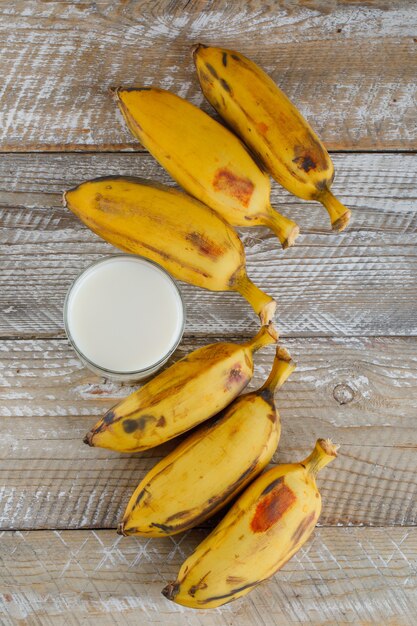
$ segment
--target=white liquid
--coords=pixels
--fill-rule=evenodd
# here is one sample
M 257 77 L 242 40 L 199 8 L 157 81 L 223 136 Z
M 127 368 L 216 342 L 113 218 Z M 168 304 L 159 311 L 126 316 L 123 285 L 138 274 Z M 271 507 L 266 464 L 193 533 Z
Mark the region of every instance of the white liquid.
M 163 271 L 145 260 L 127 256 L 107 259 L 87 270 L 76 283 L 70 294 L 67 309 L 67 324 L 74 343 L 87 359 L 102 368 L 116 372 L 132 372 L 150 367 L 162 359 L 170 352 L 177 342 L 182 330 L 184 312 L 181 298 L 175 285 Z

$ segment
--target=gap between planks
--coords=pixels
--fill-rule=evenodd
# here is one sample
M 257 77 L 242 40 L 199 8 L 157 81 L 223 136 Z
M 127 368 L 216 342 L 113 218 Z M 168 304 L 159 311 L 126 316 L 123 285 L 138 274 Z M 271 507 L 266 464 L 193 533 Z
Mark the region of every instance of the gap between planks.
M 283 426 L 281 441 L 273 462 L 298 461 L 305 457 L 318 436 L 327 436 L 342 444 L 338 460 L 324 474 L 320 484 L 324 499 L 323 523 L 348 525 L 417 524 L 417 483 L 415 472 L 417 449 L 415 445 L 415 408 L 417 404 L 417 361 L 414 338 L 364 338 L 289 339 L 283 342 L 299 365 L 276 398 Z M 136 388 L 104 381 L 83 369 L 65 340 L 37 340 L 30 342 L 0 342 L 1 414 L 0 486 L 1 498 L 0 521 L 4 528 L 63 527 L 115 527 L 132 492 L 146 472 L 179 443 L 174 440 L 160 447 L 134 455 L 124 455 L 85 446 L 81 441 L 86 432 L 110 406 Z M 255 374 L 248 390 L 259 387 L 266 378 L 274 353 L 274 346 L 269 346 L 255 356 Z M 175 358 L 202 344 L 201 340 L 183 342 Z
M 16 0 L 9 11 L 0 13 L 0 28 L 4 30 L 4 99 L 6 112 L 1 139 L 5 150 L 21 145 L 39 147 L 65 144 L 75 148 L 82 146 L 120 147 L 133 142 L 117 115 L 114 104 L 107 95 L 107 88 L 119 84 L 156 84 L 174 91 L 198 104 L 203 102 L 189 50 L 196 41 L 239 49 L 264 67 L 298 106 L 331 148 L 417 146 L 413 124 L 413 66 L 415 49 L 412 5 L 407 0 L 386 3 L 380 7 L 374 2 L 357 3 L 339 2 L 266 3 L 260 1 L 233 3 L 221 0 L 183 5 L 172 3 L 91 3 L 64 2 L 32 3 Z M 367 62 L 363 63 L 363 49 L 367 50 Z
M 337 173 L 333 190 L 353 211 L 351 226 L 341 234 L 330 233 L 323 207 L 300 201 L 273 184 L 272 204 L 299 222 L 302 234 L 294 247 L 284 252 L 280 250 L 276 239 L 264 229 L 241 230 L 247 256 L 249 276 L 278 299 L 278 321 L 281 335 L 308 336 L 356 335 L 361 336 L 412 335 L 417 329 L 414 300 L 416 271 L 413 250 L 416 242 L 415 183 L 417 159 L 408 154 L 382 155 L 339 154 L 334 157 Z M 104 243 L 62 208 L 60 192 L 82 180 L 105 174 L 138 174 L 169 183 L 170 179 L 148 154 L 105 155 L 57 154 L 12 155 L 1 160 L 0 212 L 4 227 L 1 231 L 0 279 L 3 285 L 0 295 L 0 333 L 4 336 L 63 336 L 62 309 L 66 289 L 82 267 L 101 255 L 115 252 L 114 248 Z M 256 317 L 240 296 L 226 293 L 214 293 L 184 285 L 183 293 L 193 315 L 189 317 L 187 331 L 191 336 L 222 335 L 237 332 L 247 335 L 258 327 Z

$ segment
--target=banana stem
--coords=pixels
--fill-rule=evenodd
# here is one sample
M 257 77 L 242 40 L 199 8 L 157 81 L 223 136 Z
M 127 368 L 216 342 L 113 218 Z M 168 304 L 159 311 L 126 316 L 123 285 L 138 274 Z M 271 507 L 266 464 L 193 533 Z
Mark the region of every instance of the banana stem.
M 262 216 L 261 222 L 273 231 L 280 241 L 283 249 L 293 246 L 296 239 L 300 232 L 298 225 L 292 220 L 284 216 L 270 207 L 268 207 L 267 214 Z
M 294 361 L 292 361 L 290 354 L 285 348 L 278 346 L 276 352 L 271 371 L 267 379 L 259 391 L 268 390 L 272 393 L 281 387 L 295 369 L 296 365 Z
M 267 325 L 262 326 L 256 335 L 250 340 L 243 345 L 247 346 L 253 353 L 262 347 L 268 345 L 272 343 L 276 343 L 278 339 L 278 334 L 275 327 L 271 322 Z
M 326 188 L 317 198 L 325 207 L 329 214 L 333 230 L 342 231 L 348 225 L 351 215 L 350 210 L 346 207 L 334 196 L 330 190 Z
M 276 301 L 271 297 L 257 287 L 248 277 L 245 272 L 239 278 L 233 288 L 240 293 L 251 305 L 260 318 L 262 325 L 267 325 L 273 319 L 276 308 Z
M 307 472 L 314 476 L 324 467 L 336 457 L 339 445 L 333 444 L 330 439 L 318 439 L 312 452 L 302 463 L 306 468 Z

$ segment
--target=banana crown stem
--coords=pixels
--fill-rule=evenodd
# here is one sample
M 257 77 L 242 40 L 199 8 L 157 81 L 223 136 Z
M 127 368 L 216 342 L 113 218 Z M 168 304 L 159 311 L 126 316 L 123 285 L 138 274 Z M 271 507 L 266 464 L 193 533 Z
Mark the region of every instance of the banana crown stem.
M 258 350 L 264 346 L 274 343 L 278 340 L 278 334 L 275 327 L 271 321 L 268 325 L 262 326 L 256 335 L 250 340 L 243 345 L 248 347 L 252 353 Z
M 290 353 L 284 348 L 278 345 L 276 352 L 272 368 L 268 377 L 264 384 L 262 385 L 261 390 L 267 389 L 273 392 L 281 387 L 296 368 L 296 363 L 291 358 Z
M 317 439 L 313 452 L 301 463 L 305 466 L 308 473 L 314 476 L 330 462 L 336 458 L 339 445 L 335 444 L 334 445 L 330 439 Z
M 260 318 L 263 325 L 268 324 L 272 319 L 274 315 L 276 307 L 276 303 L 274 299 L 258 288 L 249 278 L 246 274 L 242 274 L 235 283 L 234 287 L 251 305 Z
M 288 218 L 276 211 L 270 206 L 267 208 L 267 215 L 262 215 L 262 223 L 273 231 L 278 238 L 283 248 L 285 249 L 294 245 L 296 239 L 300 232 L 298 225 L 292 220 Z
M 317 198 L 325 207 L 329 214 L 333 230 L 341 231 L 345 229 L 349 222 L 351 215 L 350 210 L 341 203 L 332 193 L 327 187 Z

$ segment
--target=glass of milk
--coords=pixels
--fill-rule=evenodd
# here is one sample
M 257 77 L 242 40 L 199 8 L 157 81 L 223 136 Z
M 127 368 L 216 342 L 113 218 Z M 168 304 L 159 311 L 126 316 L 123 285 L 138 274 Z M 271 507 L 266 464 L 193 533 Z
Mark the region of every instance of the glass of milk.
M 172 277 L 159 265 L 139 256 L 122 254 L 100 259 L 91 265 L 78 276 L 69 289 L 64 303 L 64 324 L 68 338 L 83 364 L 98 375 L 122 382 L 132 382 L 148 377 L 159 369 L 175 351 L 182 337 L 185 321 L 185 306 L 179 289 Z

